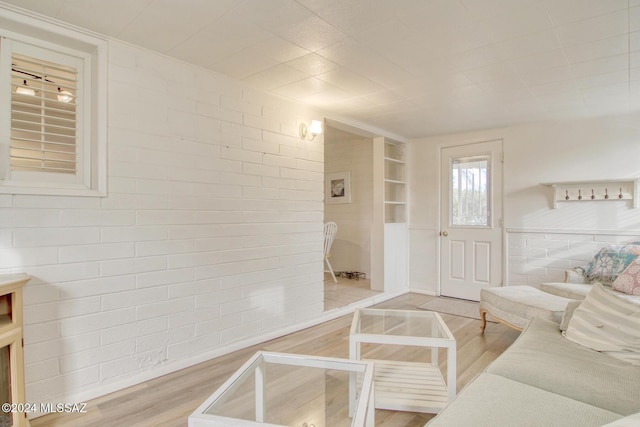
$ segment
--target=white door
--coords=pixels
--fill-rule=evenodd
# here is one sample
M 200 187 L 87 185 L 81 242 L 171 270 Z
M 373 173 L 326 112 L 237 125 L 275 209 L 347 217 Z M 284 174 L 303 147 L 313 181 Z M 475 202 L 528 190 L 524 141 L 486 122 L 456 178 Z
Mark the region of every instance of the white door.
M 441 250 L 440 283 L 441 295 L 471 300 L 479 300 L 481 288 L 500 286 L 502 282 L 502 160 L 502 140 L 492 141 L 445 148 L 441 148 L 441 205 L 440 246 Z

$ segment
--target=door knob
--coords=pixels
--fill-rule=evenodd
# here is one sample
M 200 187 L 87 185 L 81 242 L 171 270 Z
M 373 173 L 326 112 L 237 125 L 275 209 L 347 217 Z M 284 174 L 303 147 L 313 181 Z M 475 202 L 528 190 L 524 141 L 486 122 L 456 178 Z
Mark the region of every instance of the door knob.
M 440 235 L 445 237 L 448 236 L 448 232 L 447 231 L 443 231 L 439 233 L 441 234 Z

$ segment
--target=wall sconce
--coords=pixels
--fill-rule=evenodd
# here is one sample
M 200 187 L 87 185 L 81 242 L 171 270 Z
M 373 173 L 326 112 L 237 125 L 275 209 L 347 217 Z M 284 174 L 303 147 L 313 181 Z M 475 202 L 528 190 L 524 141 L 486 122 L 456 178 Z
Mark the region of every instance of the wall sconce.
M 323 132 L 322 126 L 322 122 L 317 120 L 312 120 L 309 128 L 304 122 L 300 124 L 299 130 L 300 138 L 307 139 L 308 134 L 312 134 L 310 140 L 314 140 L 315 137 Z
M 32 89 L 28 87 L 26 80 L 23 80 L 23 85 L 21 86 L 17 86 L 16 89 L 16 93 L 24 95 L 35 96 L 35 91 Z
M 57 99 L 62 102 L 68 103 L 72 101 L 73 99 L 73 94 L 70 92 L 66 90 L 62 90 L 61 88 L 58 88 L 58 92 Z

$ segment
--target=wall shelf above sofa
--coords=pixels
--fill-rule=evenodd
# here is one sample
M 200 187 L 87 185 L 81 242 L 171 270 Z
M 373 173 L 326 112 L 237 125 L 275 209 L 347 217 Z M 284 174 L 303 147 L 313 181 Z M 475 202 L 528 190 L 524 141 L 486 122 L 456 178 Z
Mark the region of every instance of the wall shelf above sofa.
M 638 190 L 638 179 L 618 179 L 614 180 L 584 181 L 575 181 L 544 183 L 542 185 L 549 186 L 554 189 L 553 208 L 557 208 L 558 202 L 610 201 L 630 201 L 632 208 L 637 208 Z

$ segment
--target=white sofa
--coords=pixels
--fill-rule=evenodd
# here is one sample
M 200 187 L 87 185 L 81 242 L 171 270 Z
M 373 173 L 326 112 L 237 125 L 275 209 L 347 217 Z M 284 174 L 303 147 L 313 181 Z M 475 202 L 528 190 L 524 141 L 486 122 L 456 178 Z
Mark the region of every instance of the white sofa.
M 590 283 L 582 268 L 566 271 L 566 281 L 561 283 L 547 283 L 540 286 L 541 290 L 570 300 L 563 317 L 558 321 L 540 316 L 533 318 L 516 341 L 481 374 L 464 388 L 453 402 L 428 423 L 428 427 L 509 427 L 514 426 L 537 427 L 559 426 L 568 427 L 586 427 L 595 426 L 621 427 L 640 426 L 640 311 L 640 295 L 628 295 L 598 284 L 598 292 L 592 292 L 596 283 Z M 619 352 L 601 352 L 575 342 L 575 331 L 570 340 L 562 334 L 572 327 L 580 332 L 586 341 L 605 332 L 605 341 L 610 336 L 617 336 L 620 330 L 629 329 L 622 346 L 624 360 L 619 359 Z M 615 304 L 608 312 L 603 308 L 601 313 L 591 313 L 587 307 L 606 306 L 607 300 L 597 299 L 594 295 L 607 298 Z M 586 318 L 593 333 L 589 336 L 580 329 Z M 571 326 L 572 316 L 581 307 L 582 313 L 573 318 L 576 326 Z M 612 325 L 608 319 L 616 318 Z
M 562 297 L 581 300 L 585 298 L 588 293 L 591 289 L 593 285 L 585 275 L 584 268 L 578 267 L 573 269 L 565 271 L 565 282 L 554 282 L 544 283 L 540 285 L 540 290 Z M 630 295 L 611 289 L 611 292 L 624 299 L 640 302 L 640 295 Z
M 540 318 L 534 318 L 514 343 L 481 374 L 463 389 L 456 399 L 426 425 L 430 427 L 548 427 L 552 426 L 575 427 L 601 426 L 616 422 L 611 425 L 640 425 L 640 367 L 587 348 L 568 340 L 562 336 L 558 323 Z

